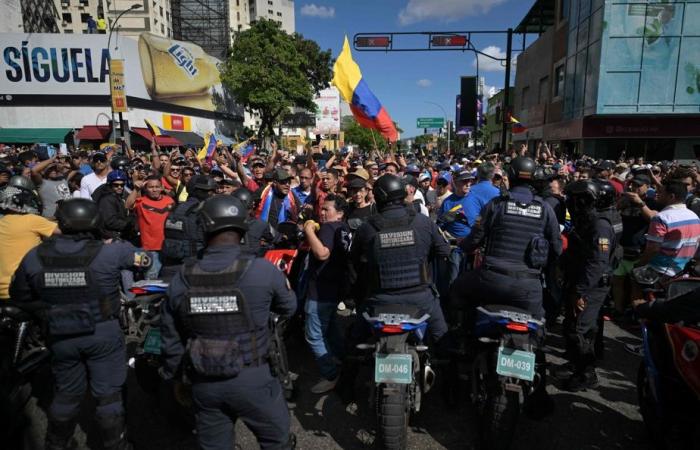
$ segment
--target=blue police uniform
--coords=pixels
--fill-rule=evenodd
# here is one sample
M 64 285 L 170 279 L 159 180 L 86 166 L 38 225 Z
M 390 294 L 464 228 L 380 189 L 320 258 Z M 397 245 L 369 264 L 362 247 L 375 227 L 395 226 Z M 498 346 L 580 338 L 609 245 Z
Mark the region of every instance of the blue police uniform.
M 367 271 L 369 282 L 369 290 L 366 301 L 360 308 L 366 310 L 376 305 L 387 304 L 415 305 L 424 313 L 429 314 L 428 331 L 436 343 L 447 331 L 447 326 L 431 280 L 430 269 L 430 260 L 434 257 L 447 257 L 450 252 L 450 246 L 444 239 L 435 224 L 428 218 L 402 205 L 388 206 L 378 214 L 374 215 L 359 227 L 353 238 L 351 250 L 351 261 L 358 274 Z
M 199 444 L 202 449 L 230 449 L 234 440 L 234 424 L 239 416 L 253 432 L 262 449 L 278 449 L 289 448 L 290 418 L 279 381 L 272 376 L 267 362 L 268 344 L 268 323 L 271 307 L 281 314 L 290 315 L 296 311 L 296 298 L 283 274 L 266 260 L 244 253 L 239 245 L 221 245 L 205 248 L 201 260 L 186 262 L 181 271 L 174 276 L 168 289 L 168 297 L 161 314 L 162 354 L 164 358 L 163 376 L 167 379 L 175 377 L 181 370 L 191 382 Z
M 127 269 L 145 269 L 151 264 L 148 255 L 127 242 L 119 241 L 107 244 L 91 239 L 77 239 L 72 236 L 59 236 L 46 241 L 28 253 L 21 263 L 10 286 L 11 297 L 19 306 L 35 312 L 46 321 L 48 332 L 48 344 L 53 354 L 52 367 L 55 384 L 55 395 L 48 411 L 49 425 L 47 436 L 47 448 L 62 448 L 72 435 L 89 380 L 91 392 L 97 403 L 96 418 L 102 432 L 105 449 L 123 449 L 124 411 L 122 400 L 122 387 L 126 380 L 126 351 L 123 333 L 117 319 L 120 306 L 120 271 Z
M 516 186 L 505 196 L 496 198 L 485 207 L 481 218 L 469 237 L 459 245 L 467 252 L 487 242 L 481 270 L 468 272 L 460 276 L 452 285 L 450 295 L 454 305 L 456 301 L 466 302 L 474 306 L 481 302 L 510 305 L 525 310 L 538 317 L 542 317 L 544 313 L 542 305 L 542 287 L 539 275 L 551 256 L 561 255 L 562 247 L 557 220 L 551 207 L 533 194 L 532 190 L 527 186 Z
M 248 219 L 248 229 L 243 237 L 241 244 L 241 246 L 245 252 L 255 255 L 262 256 L 260 252 L 264 253 L 264 250 L 261 246 L 261 241 L 271 244 L 274 240 L 270 224 L 254 217 Z
M 162 249 L 163 263 L 162 273 L 167 280 L 173 275 L 176 270 L 173 266 L 179 266 L 183 262 L 185 258 L 196 256 L 199 251 L 204 248 L 205 238 L 203 226 L 199 220 L 197 213 L 200 205 L 200 200 L 191 195 L 186 201 L 178 205 L 176 209 L 170 213 L 166 220 L 164 232 L 164 240 Z

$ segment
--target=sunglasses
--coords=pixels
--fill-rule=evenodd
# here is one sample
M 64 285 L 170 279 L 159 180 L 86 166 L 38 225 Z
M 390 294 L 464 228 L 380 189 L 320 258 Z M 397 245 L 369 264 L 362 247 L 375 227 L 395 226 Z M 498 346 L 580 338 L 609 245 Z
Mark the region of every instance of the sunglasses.
M 171 173 L 174 172 L 179 172 L 182 170 L 178 168 L 171 168 Z
M 283 180 L 277 180 L 278 183 L 284 185 L 291 184 L 291 179 L 287 179 Z
M 267 167 L 263 164 L 253 164 L 252 167 L 255 168 L 262 168 Z
M 117 182 L 110 184 L 114 187 L 120 188 L 119 187 L 123 188 L 125 185 L 125 183 Z
M 92 159 L 94 163 L 106 163 L 107 159 L 104 157 L 96 157 Z

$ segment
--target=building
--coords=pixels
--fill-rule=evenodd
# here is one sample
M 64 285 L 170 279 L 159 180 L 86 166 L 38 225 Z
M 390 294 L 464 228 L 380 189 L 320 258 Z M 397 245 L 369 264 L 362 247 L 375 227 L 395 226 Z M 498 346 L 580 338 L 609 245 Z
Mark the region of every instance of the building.
M 501 145 L 502 131 L 502 121 L 504 110 L 503 104 L 504 98 L 504 91 L 500 90 L 489 98 L 487 102 L 487 109 L 485 115 L 485 123 L 482 130 L 485 149 L 493 150 L 505 148 Z M 513 96 L 509 97 L 509 106 L 513 106 Z M 511 142 L 511 135 L 509 130 L 507 136 L 507 142 Z M 513 92 L 513 87 L 511 87 L 511 92 Z
M 23 30 L 22 11 L 22 6 L 20 0 L 0 0 L 0 9 L 3 13 L 0 19 L 0 32 L 17 32 Z
M 293 0 L 249 0 L 249 13 L 251 22 L 261 19 L 273 20 L 278 23 L 283 30 L 290 34 L 295 33 L 295 13 Z
M 515 84 L 513 114 L 527 128 L 527 132 L 513 135 L 514 141 L 527 142 L 531 150 L 541 141 L 546 141 L 556 149 L 614 159 L 623 154 L 630 156 L 644 156 L 649 159 L 695 159 L 700 155 L 700 42 L 697 38 L 700 28 L 700 4 L 694 1 L 649 2 L 614 0 L 537 0 L 518 26 L 515 32 L 540 34 L 538 38 L 519 56 Z
M 231 23 L 229 19 L 230 6 L 235 0 L 171 0 L 172 4 L 173 24 L 173 32 L 176 39 L 195 43 L 201 47 L 209 54 L 218 58 L 224 58 L 231 42 Z
M 170 9 L 170 0 L 55 0 L 61 19 L 61 32 L 71 34 L 88 34 L 88 28 L 87 24 L 90 16 L 96 21 L 101 18 L 105 20 L 106 29 L 99 31 L 108 34 L 116 18 L 124 12 L 117 25 L 120 35 L 127 36 L 136 36 L 144 32 L 149 32 L 161 36 L 172 37 L 172 29 Z M 128 10 L 132 5 L 140 5 L 140 9 Z
M 23 29 L 18 29 L 20 24 L 17 24 L 17 28 L 11 31 L 23 31 L 29 33 L 52 33 L 59 32 L 59 15 L 53 0 L 19 0 L 22 18 L 21 23 Z M 16 20 L 16 15 L 13 15 L 9 18 L 4 18 L 1 20 Z M 12 2 L 15 6 L 10 9 L 10 13 L 16 9 L 16 3 Z M 1 13 L 5 14 L 4 8 Z

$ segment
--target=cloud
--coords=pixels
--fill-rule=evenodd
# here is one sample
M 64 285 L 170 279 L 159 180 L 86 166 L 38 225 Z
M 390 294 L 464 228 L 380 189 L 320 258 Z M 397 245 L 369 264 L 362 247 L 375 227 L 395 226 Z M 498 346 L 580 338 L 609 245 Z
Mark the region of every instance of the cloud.
M 416 84 L 420 87 L 423 88 L 431 87 L 430 86 L 432 85 L 432 81 L 428 79 L 419 79 Z
M 483 93 L 484 97 L 485 101 L 486 100 L 492 97 L 497 93 L 499 89 L 494 86 L 484 84 L 484 89 Z
M 409 25 L 428 20 L 439 20 L 445 22 L 450 22 L 455 21 L 467 16 L 473 16 L 487 13 L 496 5 L 506 2 L 508 0 L 409 0 L 407 5 L 399 12 L 398 18 L 401 25 Z
M 496 72 L 505 70 L 505 61 L 497 61 L 482 55 L 478 55 L 479 71 L 482 72 Z M 506 59 L 506 52 L 497 46 L 488 46 L 480 50 L 484 53 L 499 59 Z M 513 56 L 511 68 L 514 72 L 517 60 L 516 56 Z M 473 63 L 473 68 L 477 66 L 476 59 Z
M 335 7 L 319 6 L 313 4 L 307 4 L 302 6 L 300 11 L 301 11 L 302 16 L 316 17 L 321 18 L 333 18 L 335 15 Z

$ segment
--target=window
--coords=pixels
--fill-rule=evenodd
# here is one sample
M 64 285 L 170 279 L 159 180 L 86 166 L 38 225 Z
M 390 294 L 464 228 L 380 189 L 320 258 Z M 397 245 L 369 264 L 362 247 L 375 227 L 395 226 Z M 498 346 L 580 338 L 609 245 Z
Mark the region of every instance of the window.
M 68 34 L 72 34 L 75 32 L 71 29 L 67 29 L 63 31 L 65 32 L 63 33 Z
M 81 23 L 87 23 L 90 16 L 90 14 L 88 13 L 82 13 L 80 14 L 81 18 Z
M 88 0 L 79 0 L 79 6 L 82 7 L 88 7 L 89 5 L 89 4 Z
M 240 5 L 240 0 L 236 0 L 236 6 L 239 7 Z
M 282 13 L 281 12 L 277 12 L 277 16 L 280 17 L 282 17 Z
M 70 13 L 62 13 L 62 20 L 63 22 L 68 24 L 72 23 L 72 14 Z
M 554 76 L 555 80 L 553 97 L 558 97 L 562 95 L 564 90 L 565 70 L 564 64 L 556 67 Z
M 241 18 L 240 20 L 240 12 L 237 12 L 237 22 L 240 22 Z
M 268 14 L 273 15 L 274 13 L 274 11 L 272 10 L 268 10 Z
M 164 24 L 161 24 L 161 33 L 165 35 L 165 29 Z
M 162 6 L 160 6 L 159 9 L 160 16 L 163 17 L 164 15 L 164 10 Z
M 272 0 L 268 0 L 267 4 L 271 6 L 273 5 L 273 1 Z
M 63 8 L 68 8 L 70 5 L 70 1 L 68 0 L 61 0 L 62 9 Z
M 548 77 L 540 78 L 539 84 L 538 101 L 538 105 L 547 103 L 548 99 L 549 81 Z

